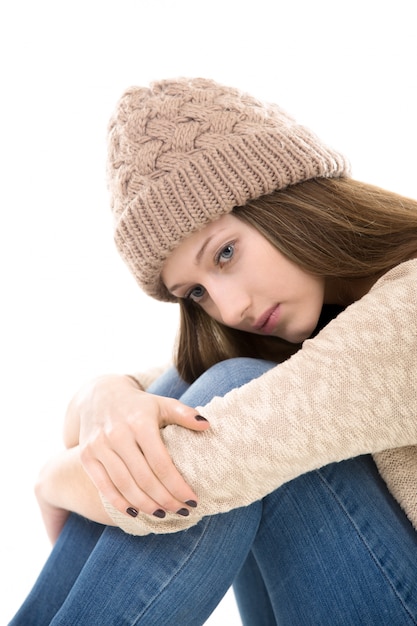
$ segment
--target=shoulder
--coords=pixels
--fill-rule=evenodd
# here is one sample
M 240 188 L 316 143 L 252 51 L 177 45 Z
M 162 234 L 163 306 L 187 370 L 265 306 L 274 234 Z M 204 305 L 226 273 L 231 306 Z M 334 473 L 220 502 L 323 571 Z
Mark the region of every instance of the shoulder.
M 381 289 L 385 289 L 388 287 L 392 287 L 400 289 L 403 287 L 415 288 L 417 284 L 417 258 L 399 264 L 396 266 L 382 276 L 374 285 L 370 291 L 370 293 Z
M 386 351 L 388 345 L 399 351 L 403 350 L 412 343 L 414 354 L 417 340 L 417 258 L 398 265 L 379 278 L 367 294 L 350 305 L 335 318 L 327 324 L 319 334 L 314 338 L 304 342 L 302 351 L 323 349 L 328 355 L 341 348 L 345 355 L 350 351 L 358 357 L 359 353 L 371 354 L 380 351 Z

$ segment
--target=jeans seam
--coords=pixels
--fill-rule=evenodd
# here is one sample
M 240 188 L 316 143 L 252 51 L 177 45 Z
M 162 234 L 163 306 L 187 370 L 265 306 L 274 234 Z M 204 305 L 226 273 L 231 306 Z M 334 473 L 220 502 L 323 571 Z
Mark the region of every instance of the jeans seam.
M 360 530 L 357 524 L 347 510 L 343 503 L 326 478 L 322 474 L 320 470 L 315 470 L 320 479 L 326 486 L 351 524 L 355 529 L 357 534 L 377 567 L 390 586 L 394 594 L 400 602 L 404 610 L 409 616 L 413 623 L 417 625 L 417 622 L 404 602 L 401 596 L 398 592 L 388 576 L 384 570 L 383 566 L 380 564 L 379 560 L 373 552 L 362 532 Z
M 183 560 L 175 571 L 166 582 L 166 583 L 158 592 L 147 605 L 143 610 L 132 623 L 132 626 L 135 626 L 139 620 L 146 616 L 146 614 L 152 607 L 157 600 L 168 586 L 179 574 L 182 570 L 187 564 L 199 546 L 202 540 L 206 533 L 211 520 L 210 517 L 205 520 L 201 520 L 200 524 L 201 523 L 205 523 L 205 527 L 195 544 L 192 550 L 187 554 L 187 558 Z

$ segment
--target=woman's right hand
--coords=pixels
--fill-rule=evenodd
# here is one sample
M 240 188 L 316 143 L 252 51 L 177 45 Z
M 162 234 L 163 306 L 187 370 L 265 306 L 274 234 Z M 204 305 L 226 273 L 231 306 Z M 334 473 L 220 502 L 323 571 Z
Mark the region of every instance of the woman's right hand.
M 64 437 L 67 448 L 79 444 L 82 465 L 96 487 L 113 506 L 125 514 L 135 515 L 138 511 L 164 518 L 165 511 L 176 512 L 181 515 L 189 515 L 189 506 L 196 506 L 197 496 L 177 470 L 160 436 L 160 429 L 170 424 L 174 424 L 197 431 L 206 431 L 210 424 L 199 416 L 195 410 L 174 399 L 149 394 L 141 390 L 129 376 L 108 375 L 97 378 L 83 387 L 72 399 L 67 410 Z

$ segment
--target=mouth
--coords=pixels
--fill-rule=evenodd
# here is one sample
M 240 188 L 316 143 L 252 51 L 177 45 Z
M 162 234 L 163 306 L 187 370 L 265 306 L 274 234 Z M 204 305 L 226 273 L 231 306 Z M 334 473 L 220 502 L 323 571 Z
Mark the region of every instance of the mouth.
M 264 333 L 269 334 L 273 331 L 278 321 L 280 314 L 280 304 L 275 305 L 263 313 L 258 319 L 254 325 L 253 328 L 255 331 Z

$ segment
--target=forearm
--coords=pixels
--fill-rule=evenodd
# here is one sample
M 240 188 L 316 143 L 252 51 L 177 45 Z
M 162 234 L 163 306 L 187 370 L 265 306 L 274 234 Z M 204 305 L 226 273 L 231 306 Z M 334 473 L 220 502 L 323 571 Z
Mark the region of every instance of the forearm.
M 108 525 L 115 525 L 104 509 L 98 491 L 82 467 L 80 460 L 78 446 L 61 452 L 48 461 L 41 471 L 35 489 L 36 495 L 42 509 L 43 508 L 59 509 L 74 512 L 96 522 Z
M 75 411 L 72 402 L 72 400 L 69 406 L 67 412 L 64 422 L 63 431 L 63 440 L 64 444 L 67 449 L 72 448 L 78 445 L 79 441 L 80 420 L 78 411 Z

